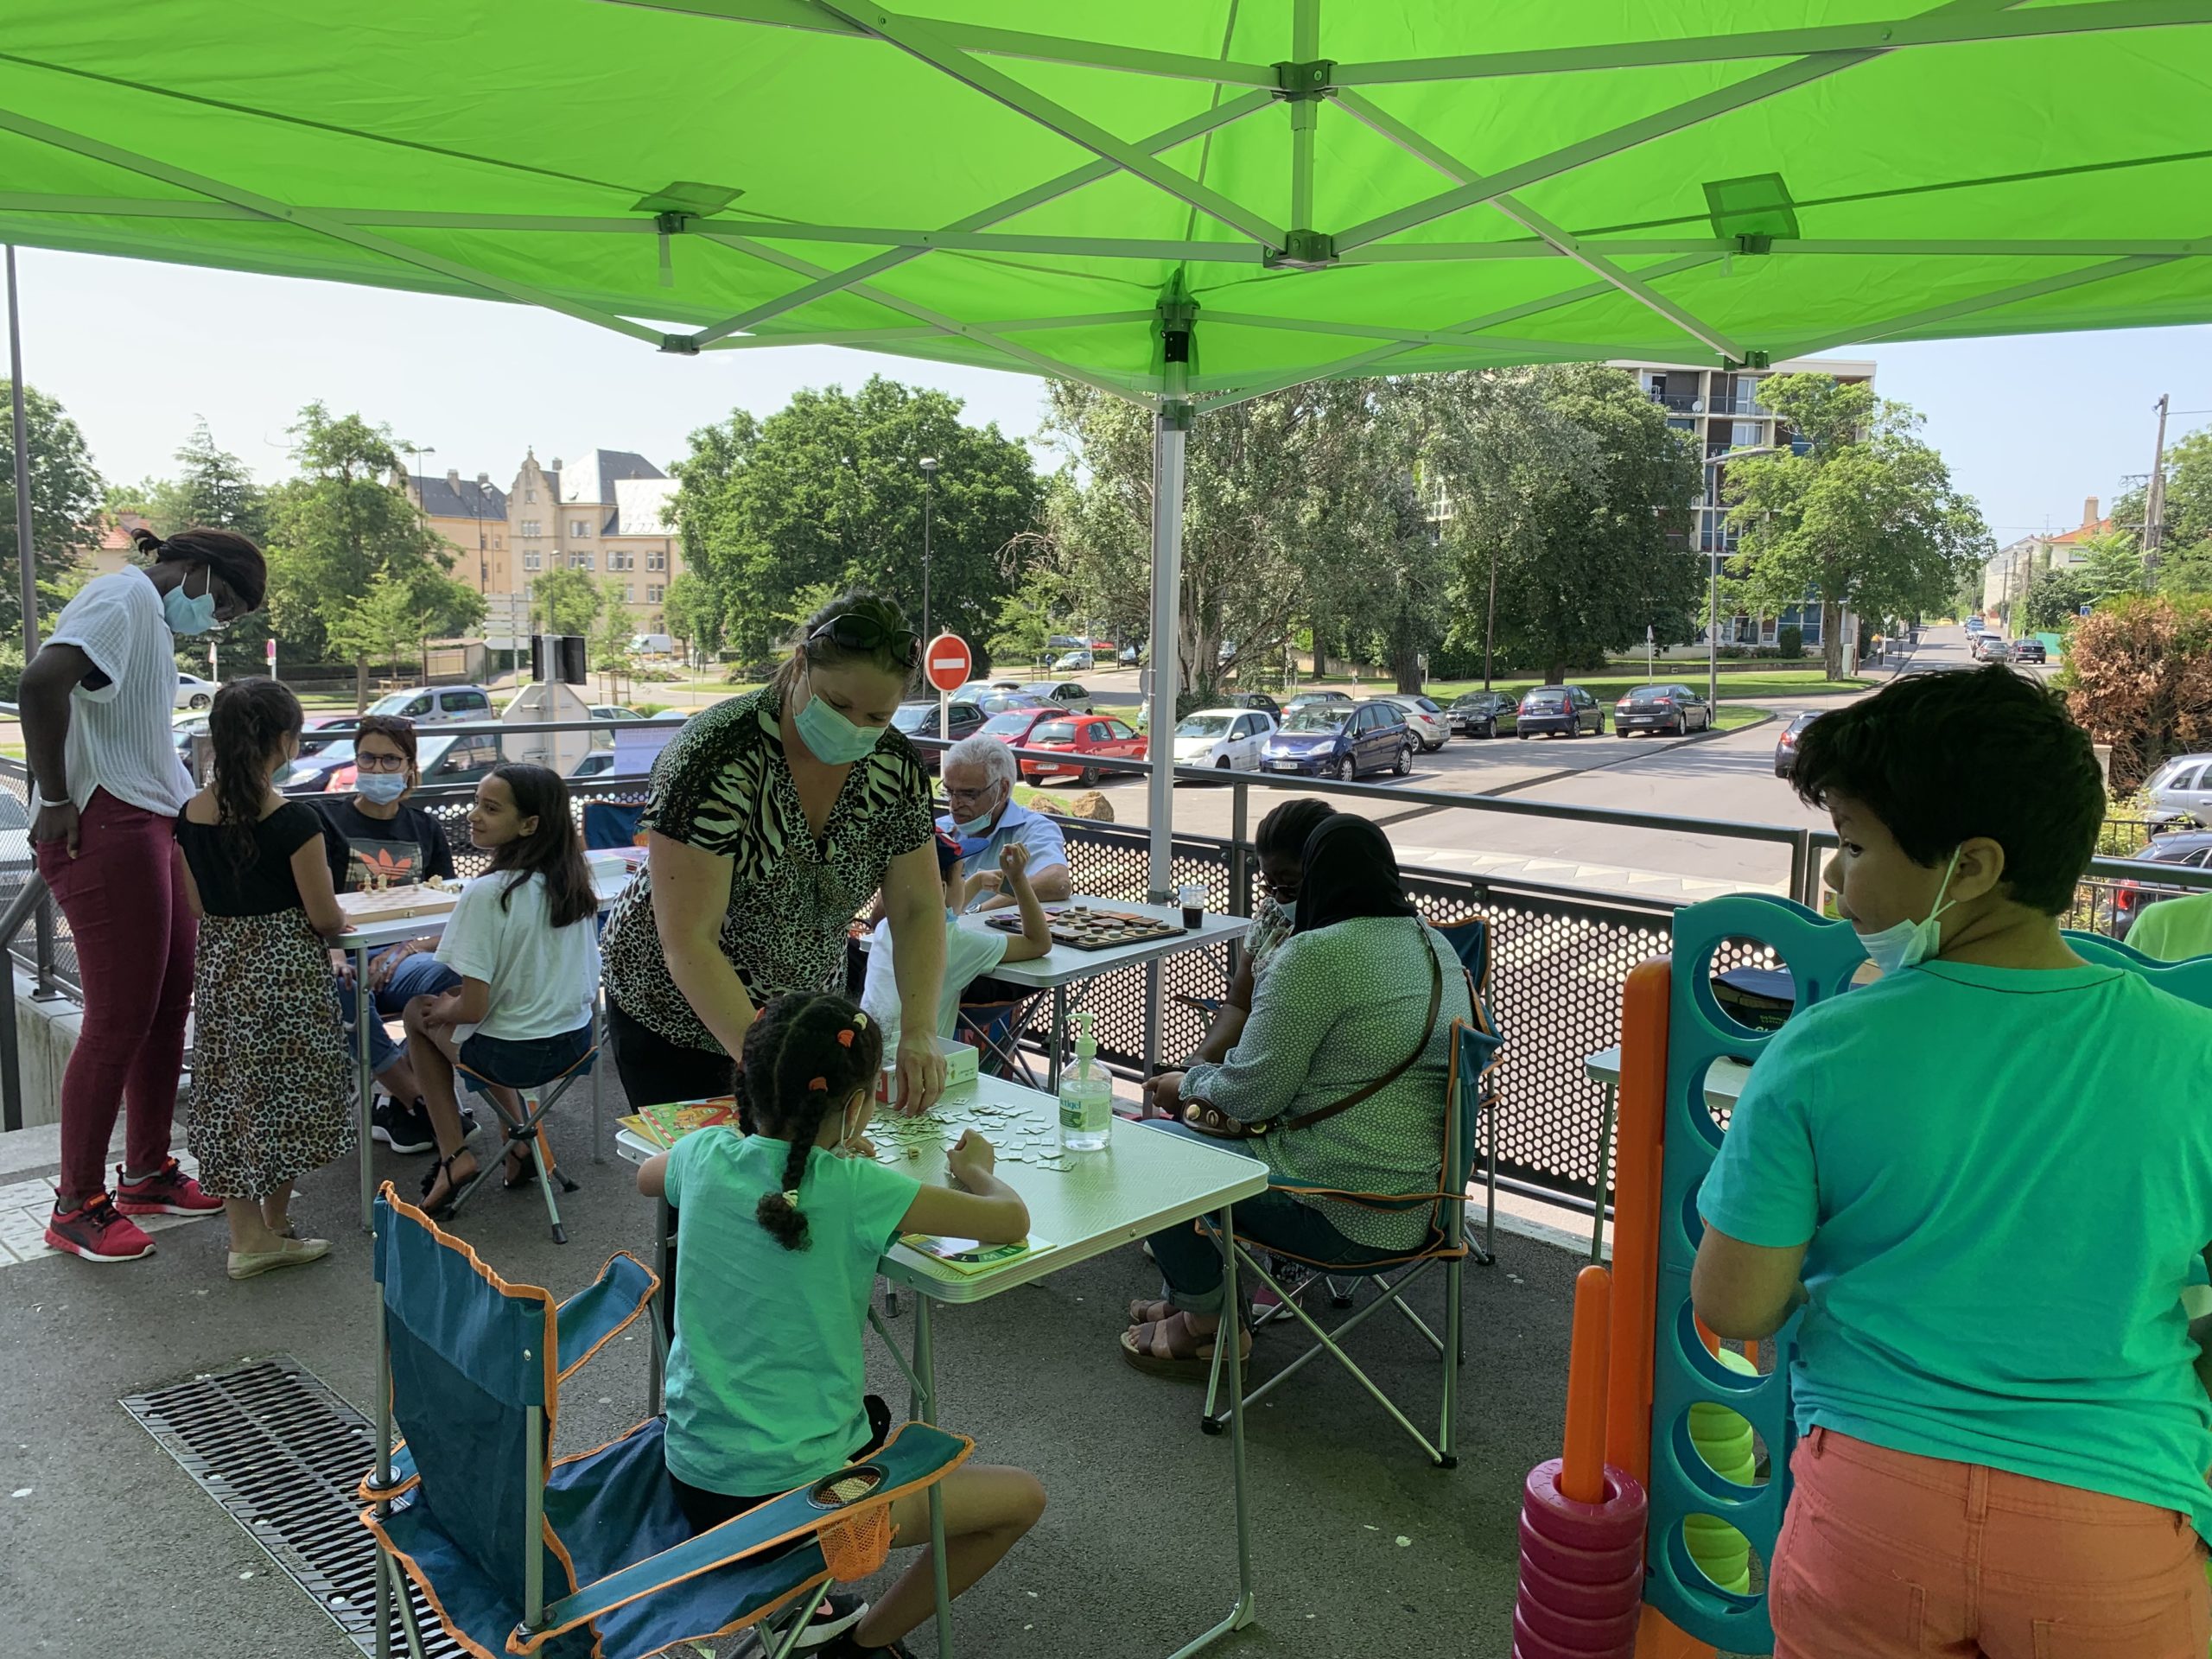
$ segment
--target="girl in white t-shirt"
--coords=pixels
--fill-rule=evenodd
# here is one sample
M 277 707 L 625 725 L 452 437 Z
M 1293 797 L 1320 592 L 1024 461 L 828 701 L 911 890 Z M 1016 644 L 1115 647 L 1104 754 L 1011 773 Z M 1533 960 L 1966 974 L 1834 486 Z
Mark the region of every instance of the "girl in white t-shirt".
M 472 843 L 492 855 L 487 872 L 469 883 L 445 928 L 436 958 L 462 977 L 457 988 L 409 1003 L 404 1020 L 429 1113 L 440 1154 L 422 1183 L 425 1208 L 439 1216 L 478 1169 L 467 1147 L 455 1092 L 456 1061 L 472 1087 L 486 1094 L 512 1127 L 523 1118 L 519 1090 L 551 1082 L 575 1068 L 592 1049 L 594 996 L 600 972 L 594 892 L 570 812 L 569 791 L 558 774 L 536 765 L 506 763 L 479 783 L 468 821 Z M 508 1141 L 505 1184 L 512 1188 L 531 1179 L 533 1133 Z

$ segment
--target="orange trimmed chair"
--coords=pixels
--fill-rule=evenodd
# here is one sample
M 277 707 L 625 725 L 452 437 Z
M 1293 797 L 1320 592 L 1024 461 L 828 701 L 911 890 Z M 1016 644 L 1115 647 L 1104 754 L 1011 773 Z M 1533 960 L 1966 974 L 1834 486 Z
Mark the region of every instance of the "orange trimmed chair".
M 1248 1273 L 1274 1293 L 1278 1305 L 1256 1321 L 1254 1331 L 1290 1319 L 1302 1325 L 1314 1339 L 1310 1346 L 1244 1397 L 1248 1409 L 1325 1351 L 1343 1364 L 1437 1466 L 1456 1467 L 1453 1446 L 1462 1348 L 1461 1304 L 1465 1263 L 1471 1255 L 1484 1265 L 1495 1258 L 1466 1237 L 1467 1187 L 1484 1154 L 1479 1131 L 1485 1120 L 1494 1120 L 1497 1101 L 1489 1077 L 1503 1039 L 1491 1027 L 1480 995 L 1474 998 L 1475 1021 L 1453 1020 L 1442 1127 L 1440 1190 L 1410 1195 L 1384 1195 L 1311 1188 L 1276 1180 L 1278 1189 L 1391 1213 L 1428 1209 L 1430 1232 L 1420 1247 L 1395 1258 L 1356 1264 L 1305 1257 L 1241 1236 L 1228 1243 L 1236 1251 L 1239 1275 Z M 1437 1351 L 1444 1365 L 1438 1438 L 1433 1442 L 1345 1351 L 1342 1340 L 1385 1306 L 1395 1307 Z M 1332 1329 L 1324 1329 L 1300 1300 L 1321 1280 L 1351 1281 L 1373 1277 L 1382 1294 Z M 1445 1280 L 1445 1331 L 1440 1337 L 1406 1301 L 1405 1294 L 1428 1269 L 1441 1263 Z M 1228 1421 L 1226 1409 L 1217 1406 L 1224 1357 L 1235 1344 L 1218 1342 L 1201 1424 L 1207 1433 L 1219 1433 Z M 1318 1272 L 1295 1288 L 1287 1288 L 1262 1265 L 1261 1256 L 1303 1262 Z
M 754 1630 L 760 1655 L 785 1659 L 833 1580 L 852 1582 L 876 1572 L 888 1554 L 891 1501 L 931 1486 L 970 1455 L 971 1441 L 922 1423 L 906 1423 L 872 1455 L 694 1537 L 666 1476 L 659 1416 L 593 1450 L 548 1463 L 563 1382 L 647 1309 L 659 1281 L 629 1255 L 612 1256 L 592 1287 L 558 1304 L 545 1289 L 504 1281 L 462 1241 L 443 1232 L 385 1184 L 375 1206 L 378 1399 L 378 1463 L 362 1482 L 363 1522 L 377 1537 L 378 1659 L 391 1654 L 393 1602 L 410 1659 L 425 1659 L 423 1624 L 408 1590 L 416 1587 L 438 1625 L 474 1659 L 506 1654 L 556 1659 L 639 1659 L 672 1646 Z

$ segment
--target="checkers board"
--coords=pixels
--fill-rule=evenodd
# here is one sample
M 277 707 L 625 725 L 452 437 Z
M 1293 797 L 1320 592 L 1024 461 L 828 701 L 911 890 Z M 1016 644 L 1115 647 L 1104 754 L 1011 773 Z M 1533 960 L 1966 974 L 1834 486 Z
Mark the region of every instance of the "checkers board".
M 1055 943 L 1075 950 L 1094 951 L 1180 937 L 1190 931 L 1182 926 L 1143 914 L 1070 906 L 1048 913 L 1049 933 Z M 1024 929 L 1017 913 L 993 914 L 987 925 L 1000 931 L 1019 935 Z

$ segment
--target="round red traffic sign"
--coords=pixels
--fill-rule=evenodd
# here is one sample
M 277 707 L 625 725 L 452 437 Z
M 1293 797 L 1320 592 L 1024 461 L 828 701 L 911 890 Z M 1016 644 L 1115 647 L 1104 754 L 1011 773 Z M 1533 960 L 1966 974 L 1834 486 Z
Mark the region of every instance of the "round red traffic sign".
M 972 652 L 965 640 L 951 633 L 942 633 L 928 642 L 925 652 L 925 675 L 932 687 L 947 695 L 957 690 L 969 679 L 973 664 Z

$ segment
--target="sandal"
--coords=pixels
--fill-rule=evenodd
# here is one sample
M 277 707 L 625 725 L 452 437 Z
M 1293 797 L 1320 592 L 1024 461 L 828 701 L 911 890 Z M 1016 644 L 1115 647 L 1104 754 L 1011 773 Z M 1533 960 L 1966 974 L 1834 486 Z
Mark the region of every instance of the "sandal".
M 510 1192 L 528 1185 L 537 1179 L 537 1163 L 531 1152 L 530 1139 L 510 1141 L 503 1156 L 502 1186 Z M 556 1166 L 550 1140 L 540 1128 L 536 1134 L 543 1139 L 547 1172 L 550 1175 Z
M 474 1158 L 464 1147 L 452 1154 L 433 1160 L 423 1177 L 420 1190 L 424 1212 L 433 1220 L 444 1220 L 449 1216 L 454 1201 L 465 1185 L 474 1179 L 476 1173 Z M 456 1175 L 452 1167 L 456 1160 L 465 1155 L 471 1155 L 472 1170 L 467 1177 Z M 442 1196 L 434 1202 L 430 1197 L 442 1176 L 446 1187 Z
M 1160 1322 L 1173 1317 L 1176 1311 L 1172 1302 L 1163 1300 L 1133 1300 L 1128 1305 L 1128 1320 L 1132 1326 Z
M 1204 1380 L 1211 1372 L 1217 1333 L 1202 1335 L 1192 1331 L 1188 1313 L 1179 1311 L 1170 1319 L 1143 1322 L 1122 1334 L 1121 1344 L 1125 1360 L 1135 1369 L 1152 1374 L 1190 1381 Z M 1249 1332 L 1239 1331 L 1239 1370 L 1249 1357 L 1250 1340 Z

